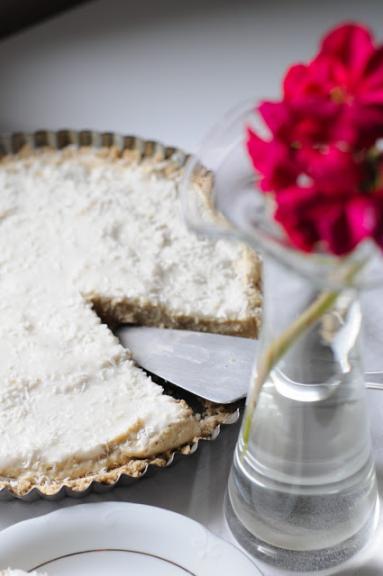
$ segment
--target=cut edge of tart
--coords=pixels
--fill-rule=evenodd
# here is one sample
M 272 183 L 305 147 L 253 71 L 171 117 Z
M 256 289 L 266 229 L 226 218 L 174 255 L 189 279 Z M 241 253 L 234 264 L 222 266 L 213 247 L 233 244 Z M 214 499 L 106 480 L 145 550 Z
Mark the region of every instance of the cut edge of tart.
M 134 478 L 141 477 L 150 466 L 163 467 L 172 462 L 175 453 L 187 454 L 195 451 L 200 439 L 213 438 L 218 434 L 220 424 L 231 423 L 238 415 L 235 407 L 221 407 L 206 403 L 192 409 L 182 400 L 169 400 L 164 403 L 162 394 L 158 410 L 176 410 L 165 427 L 156 432 L 155 426 L 147 444 L 142 444 L 142 433 L 146 433 L 139 416 L 125 429 L 109 437 L 92 457 L 92 452 L 63 457 L 55 463 L 30 461 L 23 470 L 10 466 L 1 468 L 0 487 L 12 495 L 25 496 L 34 491 L 42 495 L 55 495 L 64 489 L 69 493 L 81 493 L 95 483 L 113 486 L 122 476 Z M 152 287 L 151 298 L 145 299 L 138 289 L 127 297 L 121 291 L 119 285 L 100 284 L 100 290 L 95 292 L 92 262 L 79 265 L 78 280 L 83 301 L 89 305 L 84 312 L 85 324 L 90 314 L 98 319 L 94 322 L 89 320 L 89 332 L 100 330 L 100 317 L 112 325 L 123 323 L 132 323 L 210 331 L 245 336 L 257 336 L 260 316 L 259 261 L 248 249 L 241 246 L 239 263 L 241 277 L 246 284 L 247 311 L 241 317 L 210 313 L 197 315 L 194 310 L 187 314 L 180 306 L 170 307 L 157 298 L 152 277 L 148 281 Z M 154 182 L 159 179 L 169 182 L 177 183 L 183 168 L 179 160 L 180 152 L 167 150 L 160 145 L 135 139 L 122 140 L 128 147 L 121 146 L 121 137 L 103 143 L 103 135 L 93 135 L 92 139 L 98 139 L 105 145 L 98 149 L 93 148 L 90 141 L 84 143 L 82 133 L 62 132 L 56 133 L 38 133 L 15 142 L 11 155 L 4 155 L 0 166 L 8 165 L 12 171 L 12 163 L 23 162 L 27 164 L 40 157 L 44 165 L 52 160 L 54 164 L 78 159 L 92 170 L 94 164 L 99 172 L 115 164 L 120 171 L 139 166 Z M 127 352 L 122 349 L 108 329 L 108 335 L 98 336 L 102 345 L 113 352 L 117 366 L 126 365 L 136 374 L 142 374 L 151 396 L 152 392 L 148 379 L 140 369 L 133 366 Z M 58 394 L 62 394 L 64 414 L 66 397 L 59 381 L 60 374 L 53 377 Z M 206 184 L 210 180 L 201 178 L 197 183 L 208 201 L 209 188 Z M 164 285 L 164 292 L 168 291 L 171 302 L 173 287 Z M 100 261 L 110 253 L 100 250 Z M 49 317 L 50 322 L 56 318 L 55 308 Z M 88 377 L 91 385 L 96 377 L 93 373 Z M 75 382 L 73 394 L 80 393 Z M 84 205 L 83 210 L 92 210 L 92 206 Z M 153 383 L 154 396 L 158 394 L 157 388 Z M 106 400 L 113 402 L 113 392 Z M 57 152 L 55 145 L 64 149 Z M 207 295 L 207 306 L 212 305 Z M 186 308 L 190 306 L 185 295 Z M 97 369 L 106 370 L 104 364 Z M 39 380 L 38 369 L 34 377 Z M 125 282 L 123 272 L 120 281 Z M 36 144 L 43 147 L 35 150 Z M 115 273 L 111 269 L 110 278 Z M 179 293 L 184 288 L 180 284 Z

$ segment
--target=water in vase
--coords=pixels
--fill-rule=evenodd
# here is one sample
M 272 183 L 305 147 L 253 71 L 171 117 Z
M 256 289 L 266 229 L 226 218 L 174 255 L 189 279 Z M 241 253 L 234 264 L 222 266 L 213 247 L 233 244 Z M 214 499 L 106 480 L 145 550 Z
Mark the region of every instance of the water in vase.
M 295 344 L 273 370 L 262 390 L 252 420 L 250 436 L 246 446 L 242 433 L 237 445 L 229 483 L 227 501 L 227 519 L 234 534 L 243 545 L 256 555 L 283 567 L 304 570 L 316 570 L 340 563 L 361 548 L 373 531 L 377 515 L 377 494 L 375 474 L 371 451 L 362 367 L 359 352 L 359 337 L 361 318 L 359 304 L 355 294 L 345 293 L 339 297 L 335 307 Z M 278 292 L 286 294 L 286 286 L 277 291 L 274 284 L 274 301 L 265 308 L 265 322 L 260 351 L 282 327 L 290 321 L 286 316 L 294 313 L 294 308 L 307 307 L 302 288 L 297 293 L 303 298 L 278 300 Z

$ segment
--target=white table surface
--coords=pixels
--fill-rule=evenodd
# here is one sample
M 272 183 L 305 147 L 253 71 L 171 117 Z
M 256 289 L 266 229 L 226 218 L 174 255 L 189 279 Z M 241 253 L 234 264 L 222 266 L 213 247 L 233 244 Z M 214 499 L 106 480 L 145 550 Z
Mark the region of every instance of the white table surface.
M 98 0 L 0 43 L 0 131 L 27 130 L 70 127 L 110 130 L 152 138 L 193 151 L 208 127 L 231 106 L 250 96 L 257 98 L 277 96 L 279 80 L 288 63 L 311 56 L 320 33 L 341 20 L 360 20 L 379 27 L 383 19 L 383 2 L 379 0 L 323 0 L 316 2 L 301 0 L 236 1 L 226 0 L 148 0 L 142 3 L 131 0 Z M 164 507 L 193 517 L 222 537 L 231 539 L 222 515 L 222 503 L 238 426 L 233 426 L 224 430 L 217 442 L 204 444 L 197 454 L 129 488 L 119 488 L 104 496 L 90 495 L 85 501 L 110 500 L 139 502 Z M 43 514 L 58 507 L 76 505 L 78 501 L 67 499 L 57 503 L 44 501 L 28 504 L 17 501 L 0 504 L 0 529 L 27 518 Z M 369 392 L 373 434 L 378 471 L 383 479 L 383 392 Z M 381 325 L 375 314 L 367 314 L 366 328 L 369 370 L 383 368 Z M 363 568 L 356 566 L 335 573 L 371 576 L 383 574 L 383 555 L 371 549 L 366 555 Z M 374 296 L 374 302 L 383 302 L 383 292 Z M 274 570 L 263 567 L 265 575 L 277 574 Z M 370 307 L 371 295 L 364 299 Z

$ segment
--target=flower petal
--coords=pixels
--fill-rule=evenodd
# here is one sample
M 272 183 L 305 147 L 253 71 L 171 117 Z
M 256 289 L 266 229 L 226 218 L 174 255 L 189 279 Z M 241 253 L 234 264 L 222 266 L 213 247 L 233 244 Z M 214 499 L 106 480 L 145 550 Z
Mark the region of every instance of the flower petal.
M 316 220 L 320 234 L 321 240 L 328 251 L 337 256 L 343 256 L 353 250 L 357 243 L 350 232 L 348 221 L 344 205 L 340 202 L 329 202 L 319 207 Z
M 287 105 L 283 102 L 279 102 L 263 101 L 258 108 L 260 114 L 268 127 L 274 136 L 281 135 L 286 132 L 291 124 L 291 115 Z
M 261 173 L 265 173 L 268 169 L 269 161 L 269 152 L 270 142 L 268 142 L 259 137 L 251 128 L 247 128 L 247 138 L 246 143 L 247 149 L 253 164 L 254 168 Z
M 351 106 L 349 106 L 344 109 L 342 117 L 333 127 L 337 134 L 338 139 L 347 142 L 356 149 L 365 149 L 373 147 L 378 139 L 383 138 L 383 106 L 378 106 L 361 102 L 356 102 Z
M 347 205 L 346 210 L 347 218 L 351 237 L 356 244 L 366 238 L 374 235 L 377 224 L 377 220 L 376 207 L 370 198 L 364 198 L 360 197 L 352 199 Z
M 299 91 L 301 86 L 305 83 L 307 77 L 308 67 L 303 64 L 295 64 L 289 68 L 287 72 L 283 81 L 283 92 L 285 100 L 293 99 L 296 97 L 297 91 Z
M 300 164 L 305 167 L 305 172 L 315 183 L 318 190 L 322 194 L 330 195 L 338 198 L 342 196 L 351 197 L 358 194 L 362 177 L 361 170 L 352 153 L 343 151 L 332 145 L 324 151 L 319 150 L 304 148 L 299 152 Z
M 373 39 L 371 32 L 368 28 L 354 23 L 348 23 L 336 28 L 326 35 L 322 41 L 320 52 L 321 55 L 325 54 L 339 61 L 346 67 L 356 73 L 360 73 L 374 50 Z
M 297 248 L 306 252 L 311 252 L 320 239 L 315 223 L 307 216 L 307 211 L 316 201 L 316 192 L 312 187 L 305 188 L 297 186 L 292 186 L 282 191 L 276 195 L 276 201 L 277 205 L 274 216 L 275 220 L 282 226 L 291 244 Z
M 349 253 L 362 241 L 375 233 L 376 225 L 376 214 L 374 206 L 370 198 L 365 198 L 359 197 L 359 198 L 328 201 L 323 204 L 317 204 L 309 216 L 317 222 L 320 237 L 326 248 L 330 252 L 338 256 L 343 256 Z
M 363 75 L 363 82 L 358 92 L 358 96 L 378 103 L 383 104 L 382 94 L 383 90 L 383 45 L 373 52 L 366 65 Z
M 260 184 L 262 190 L 276 192 L 280 189 L 288 186 L 295 182 L 298 173 L 298 169 L 296 163 L 292 157 L 291 151 L 287 145 L 276 139 L 269 141 L 262 140 L 253 130 L 247 129 L 247 149 L 252 161 L 254 167 L 263 177 Z

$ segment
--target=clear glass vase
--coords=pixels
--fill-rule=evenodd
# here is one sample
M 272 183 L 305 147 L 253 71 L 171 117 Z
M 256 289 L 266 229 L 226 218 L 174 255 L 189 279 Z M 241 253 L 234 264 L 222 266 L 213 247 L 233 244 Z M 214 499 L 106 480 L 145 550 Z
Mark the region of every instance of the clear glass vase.
M 249 439 L 245 440 L 243 426 L 236 448 L 228 489 L 226 513 L 230 528 L 240 543 L 256 556 L 285 568 L 314 571 L 341 563 L 361 548 L 369 539 L 376 523 L 377 507 L 377 490 L 365 399 L 365 387 L 360 351 L 361 314 L 357 291 L 350 288 L 342 290 L 334 305 L 301 337 L 296 340 L 271 371 L 260 393 L 255 409 L 249 408 L 244 418 L 251 421 Z M 266 259 L 263 266 L 264 300 L 263 326 L 256 367 L 273 342 L 318 299 L 318 290 L 311 281 L 272 259 Z
M 272 219 L 264 196 L 256 191 L 254 173 L 244 147 L 245 125 L 256 122 L 248 101 L 229 114 L 207 137 L 197 155 L 190 160 L 181 185 L 184 212 L 189 225 L 197 233 L 242 240 L 263 256 L 263 326 L 242 428 L 236 447 L 226 501 L 226 515 L 230 528 L 240 544 L 255 556 L 275 565 L 298 571 L 317 571 L 341 563 L 361 549 L 369 539 L 377 522 L 378 498 L 365 397 L 365 387 L 360 349 L 361 310 L 359 304 L 359 291 L 381 278 L 382 260 L 372 245 L 364 245 L 349 258 L 339 259 L 321 254 L 305 255 L 289 247 Z M 257 374 L 267 358 L 273 358 L 272 367 L 258 396 Z M 305 317 L 304 329 L 293 332 L 292 339 L 283 338 Z M 284 354 L 274 354 L 282 337 Z

